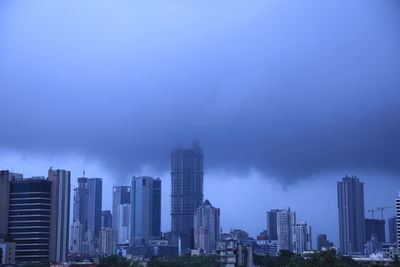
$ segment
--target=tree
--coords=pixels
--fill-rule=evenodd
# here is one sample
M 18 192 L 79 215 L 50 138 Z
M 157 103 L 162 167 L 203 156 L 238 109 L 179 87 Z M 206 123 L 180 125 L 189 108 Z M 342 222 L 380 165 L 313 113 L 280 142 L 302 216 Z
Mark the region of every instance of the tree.
M 131 261 L 130 262 L 127 258 L 120 256 L 113 255 L 108 257 L 100 259 L 100 261 L 98 267 L 134 267 L 139 266 L 138 263 Z

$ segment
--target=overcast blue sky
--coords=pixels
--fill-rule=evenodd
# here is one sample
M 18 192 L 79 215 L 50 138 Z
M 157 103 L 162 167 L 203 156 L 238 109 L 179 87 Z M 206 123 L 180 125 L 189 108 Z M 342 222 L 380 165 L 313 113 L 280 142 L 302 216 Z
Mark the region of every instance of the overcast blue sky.
M 2 0 L 0 6 L 0 169 L 13 169 L 28 176 L 45 174 L 50 166 L 72 170 L 74 183 L 84 168 L 88 176 L 104 177 L 104 207 L 110 208 L 110 196 L 107 191 L 112 185 L 127 184 L 131 175 L 161 176 L 163 183 L 163 230 L 169 230 L 169 152 L 177 146 L 188 145 L 194 140 L 199 141 L 205 152 L 205 197 L 221 209 L 223 230 L 242 227 L 253 235 L 265 229 L 265 211 L 290 205 L 298 214 L 298 219 L 307 221 L 312 225 L 314 235 L 325 231 L 332 240 L 337 241 L 336 181 L 346 174 L 359 176 L 366 184 L 366 209 L 392 205 L 400 186 L 400 3 L 396 0 L 338 0 L 316 1 L 262 0 L 247 1 L 225 0 L 117 1 L 21 1 Z

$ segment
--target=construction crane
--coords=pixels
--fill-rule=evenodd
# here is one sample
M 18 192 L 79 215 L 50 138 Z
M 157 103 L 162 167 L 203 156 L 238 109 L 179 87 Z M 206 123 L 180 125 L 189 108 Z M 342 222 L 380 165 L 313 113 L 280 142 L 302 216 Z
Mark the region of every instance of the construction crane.
M 389 206 L 387 207 L 378 207 L 377 210 L 381 212 L 381 219 L 383 220 L 384 219 L 383 215 L 383 211 L 386 209 L 396 208 L 393 206 Z
M 369 210 L 367 211 L 371 213 L 372 220 L 373 218 L 374 220 L 374 213 L 380 211 L 377 209 L 373 210 Z

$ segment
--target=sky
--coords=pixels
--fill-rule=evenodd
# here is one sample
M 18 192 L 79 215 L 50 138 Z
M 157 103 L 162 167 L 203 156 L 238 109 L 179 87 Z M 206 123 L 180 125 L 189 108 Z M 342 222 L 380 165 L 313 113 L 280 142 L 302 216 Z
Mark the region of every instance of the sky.
M 199 142 L 205 154 L 205 197 L 221 210 L 222 229 L 243 228 L 253 236 L 265 229 L 265 211 L 289 205 L 297 214 L 298 220 L 306 220 L 313 228 L 313 234 L 326 233 L 336 244 L 338 230 L 336 184 L 344 175 L 357 175 L 365 184 L 366 210 L 382 206 L 392 206 L 400 188 L 400 3 L 396 0 L 333 0 L 321 1 L 267 0 L 241 1 L 234 0 L 108 1 L 41 1 L 3 0 L 0 7 L 0 169 L 11 169 L 26 176 L 45 175 L 49 167 L 72 170 L 73 186 L 84 168 L 88 177 L 102 177 L 104 185 L 103 207 L 111 208 L 111 186 L 128 184 L 130 176 L 147 175 L 159 177 L 163 180 L 162 231 L 169 231 L 170 188 L 169 155 L 174 148 Z M 387 210 L 385 217 L 395 212 Z

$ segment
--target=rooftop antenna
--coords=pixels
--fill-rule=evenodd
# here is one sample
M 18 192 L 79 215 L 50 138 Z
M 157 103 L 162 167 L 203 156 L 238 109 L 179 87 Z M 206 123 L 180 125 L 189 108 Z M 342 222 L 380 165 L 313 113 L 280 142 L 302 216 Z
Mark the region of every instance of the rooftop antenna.
M 85 177 L 85 169 L 83 169 L 83 177 Z

